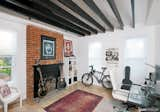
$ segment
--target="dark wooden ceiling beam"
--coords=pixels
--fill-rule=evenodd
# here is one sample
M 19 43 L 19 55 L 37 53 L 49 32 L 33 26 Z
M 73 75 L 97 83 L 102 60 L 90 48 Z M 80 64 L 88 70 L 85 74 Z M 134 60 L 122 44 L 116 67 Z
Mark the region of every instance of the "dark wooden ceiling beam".
M 8 1 L 6 0 L 4 1 L 0 1 L 0 5 L 15 11 L 22 14 L 38 20 L 49 24 L 63 29 L 79 35 L 84 36 L 85 36 L 85 34 L 79 31 L 73 29 L 58 22 L 53 20 L 53 19 L 46 15 L 42 13 L 28 7 L 22 4 L 21 4 L 18 2 L 11 0 L 13 1 L 9 0 Z
M 131 4 L 132 16 L 132 27 L 135 28 L 135 0 L 131 0 Z
M 95 34 L 99 33 L 98 32 L 96 29 L 90 26 L 76 17 L 66 11 L 57 5 L 52 2 L 48 0 L 29 0 L 31 1 L 47 8 L 53 13 L 58 15 L 64 18 L 65 19 L 70 20 L 68 21 L 73 22 L 82 27 L 86 29 Z
M 108 27 L 112 30 L 114 30 L 114 27 L 104 14 L 102 12 L 94 2 L 93 0 L 83 0 L 88 6 L 88 7 L 92 10 L 100 17 L 103 22 L 104 20 L 104 23 L 108 26 L 110 26 Z
M 87 20 L 94 25 L 103 32 L 104 32 L 107 30 L 95 20 L 83 10 L 76 4 L 71 0 L 58 0 L 59 2 L 66 6 L 79 15 Z
M 107 1 L 111 8 L 114 13 L 114 14 L 116 17 L 120 25 L 120 28 L 123 29 L 124 25 L 119 12 L 114 0 L 107 0 Z
M 90 35 L 92 33 L 88 31 L 89 30 L 84 29 L 79 26 L 75 24 L 70 22 L 71 21 L 66 20 L 63 18 L 59 16 L 54 14 L 49 10 L 47 8 L 37 4 L 34 4 L 34 2 L 32 2 L 29 0 L 21 1 L 23 0 L 13 0 L 16 1 L 29 7 L 32 9 L 34 9 L 41 12 L 46 15 L 47 15 L 53 19 L 54 20 L 60 23 L 62 23 L 67 26 L 71 28 L 81 32 L 87 35 Z
M 70 22 L 65 20 L 65 19 L 62 18 L 58 16 L 53 14 L 48 10 L 43 7 L 36 5 L 33 4 L 29 2 L 31 4 L 27 5 L 25 1 L 25 4 L 22 4 L 24 3 L 20 0 L 9 0 L 12 1 L 17 2 L 17 3 L 22 5 L 31 9 L 35 9 L 33 10 L 38 11 L 44 14 L 44 15 L 48 15 L 46 16 L 51 18 L 49 19 L 51 19 L 66 26 L 71 28 L 75 30 L 83 33 L 87 35 L 88 35 L 92 34 L 88 31 Z

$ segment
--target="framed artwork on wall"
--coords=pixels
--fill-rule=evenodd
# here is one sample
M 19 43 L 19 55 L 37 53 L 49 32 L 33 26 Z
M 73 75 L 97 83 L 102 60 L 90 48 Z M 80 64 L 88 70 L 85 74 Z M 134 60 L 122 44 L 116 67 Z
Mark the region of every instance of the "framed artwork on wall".
M 105 59 L 108 64 L 118 64 L 119 62 L 119 49 L 117 48 L 109 48 L 107 49 L 106 50 L 106 58 Z
M 73 48 L 72 41 L 70 40 L 64 40 L 64 56 L 67 57 L 73 56 Z
M 56 39 L 54 38 L 43 35 L 41 35 L 41 58 L 42 60 L 55 59 L 56 57 Z

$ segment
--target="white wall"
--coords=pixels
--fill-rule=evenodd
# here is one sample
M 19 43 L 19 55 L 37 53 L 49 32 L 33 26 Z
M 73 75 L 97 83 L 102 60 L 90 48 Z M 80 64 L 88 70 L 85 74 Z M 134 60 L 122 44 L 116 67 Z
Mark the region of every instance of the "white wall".
M 156 44 L 155 42 L 156 47 L 155 51 L 156 57 L 156 64 L 160 65 L 160 26 L 156 26 L 155 32 L 156 40 Z
M 13 66 L 12 80 L 8 83 L 13 83 L 21 90 L 24 100 L 26 97 L 26 25 L 30 24 L 47 29 L 53 31 L 58 32 L 63 34 L 65 39 L 68 39 L 73 41 L 74 50 L 74 54 L 77 55 L 77 39 L 76 41 L 77 36 L 69 32 L 65 32 L 64 30 L 61 30 L 55 27 L 33 20 L 31 21 L 17 17 L 1 12 L 0 13 L 0 28 L 8 30 L 15 31 L 17 34 L 17 48 L 14 62 L 15 62 Z
M 102 66 L 107 66 L 106 62 L 105 61 L 105 49 L 110 48 L 119 48 L 120 58 L 119 65 L 116 71 L 114 69 L 115 74 L 114 74 L 118 83 L 121 83 L 124 73 L 123 74 L 124 68 L 124 55 L 125 45 L 125 41 L 127 38 L 142 37 L 146 37 L 147 39 L 147 57 L 146 62 L 152 64 L 156 63 L 155 62 L 155 48 L 154 31 L 154 27 L 147 27 L 139 26 L 135 29 L 129 28 L 125 28 L 123 31 L 119 30 L 109 33 L 100 34 L 82 38 L 78 39 L 78 48 L 79 46 L 78 53 L 78 59 L 79 65 L 78 63 L 79 73 L 81 75 L 88 71 L 88 46 L 90 43 L 97 42 L 101 43 L 102 45 L 103 51 L 102 49 L 102 54 L 104 57 L 102 60 L 103 63 Z M 146 77 L 146 74 L 143 74 L 137 78 L 133 78 L 133 82 L 140 83 L 144 82 L 144 78 Z M 139 79 L 138 82 L 134 79 Z M 150 68 L 148 68 L 148 71 L 150 71 Z

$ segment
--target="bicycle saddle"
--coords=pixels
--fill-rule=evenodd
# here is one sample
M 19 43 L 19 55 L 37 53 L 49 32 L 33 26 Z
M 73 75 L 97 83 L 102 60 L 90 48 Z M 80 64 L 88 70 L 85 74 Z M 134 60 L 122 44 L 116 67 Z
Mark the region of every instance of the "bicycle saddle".
M 106 67 L 102 67 L 102 70 L 106 70 L 108 68 Z

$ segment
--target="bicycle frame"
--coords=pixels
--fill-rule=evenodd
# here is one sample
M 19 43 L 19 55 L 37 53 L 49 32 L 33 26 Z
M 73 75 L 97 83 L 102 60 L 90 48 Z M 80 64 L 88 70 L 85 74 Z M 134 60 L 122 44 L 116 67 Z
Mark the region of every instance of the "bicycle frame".
M 100 83 L 102 82 L 102 78 L 105 76 L 103 72 L 96 71 L 93 75 L 99 84 Z M 98 76 L 97 77 L 95 73 L 100 74 L 100 79 Z
M 95 71 L 93 68 L 93 66 L 89 66 L 91 67 L 91 70 L 89 74 L 94 77 L 95 77 L 95 78 L 99 84 L 100 83 L 101 83 L 104 76 L 108 76 L 103 74 L 105 73 L 104 72 L 106 71 L 98 72 L 100 71 Z M 94 74 L 97 74 L 95 73 L 100 74 L 100 78 Z

